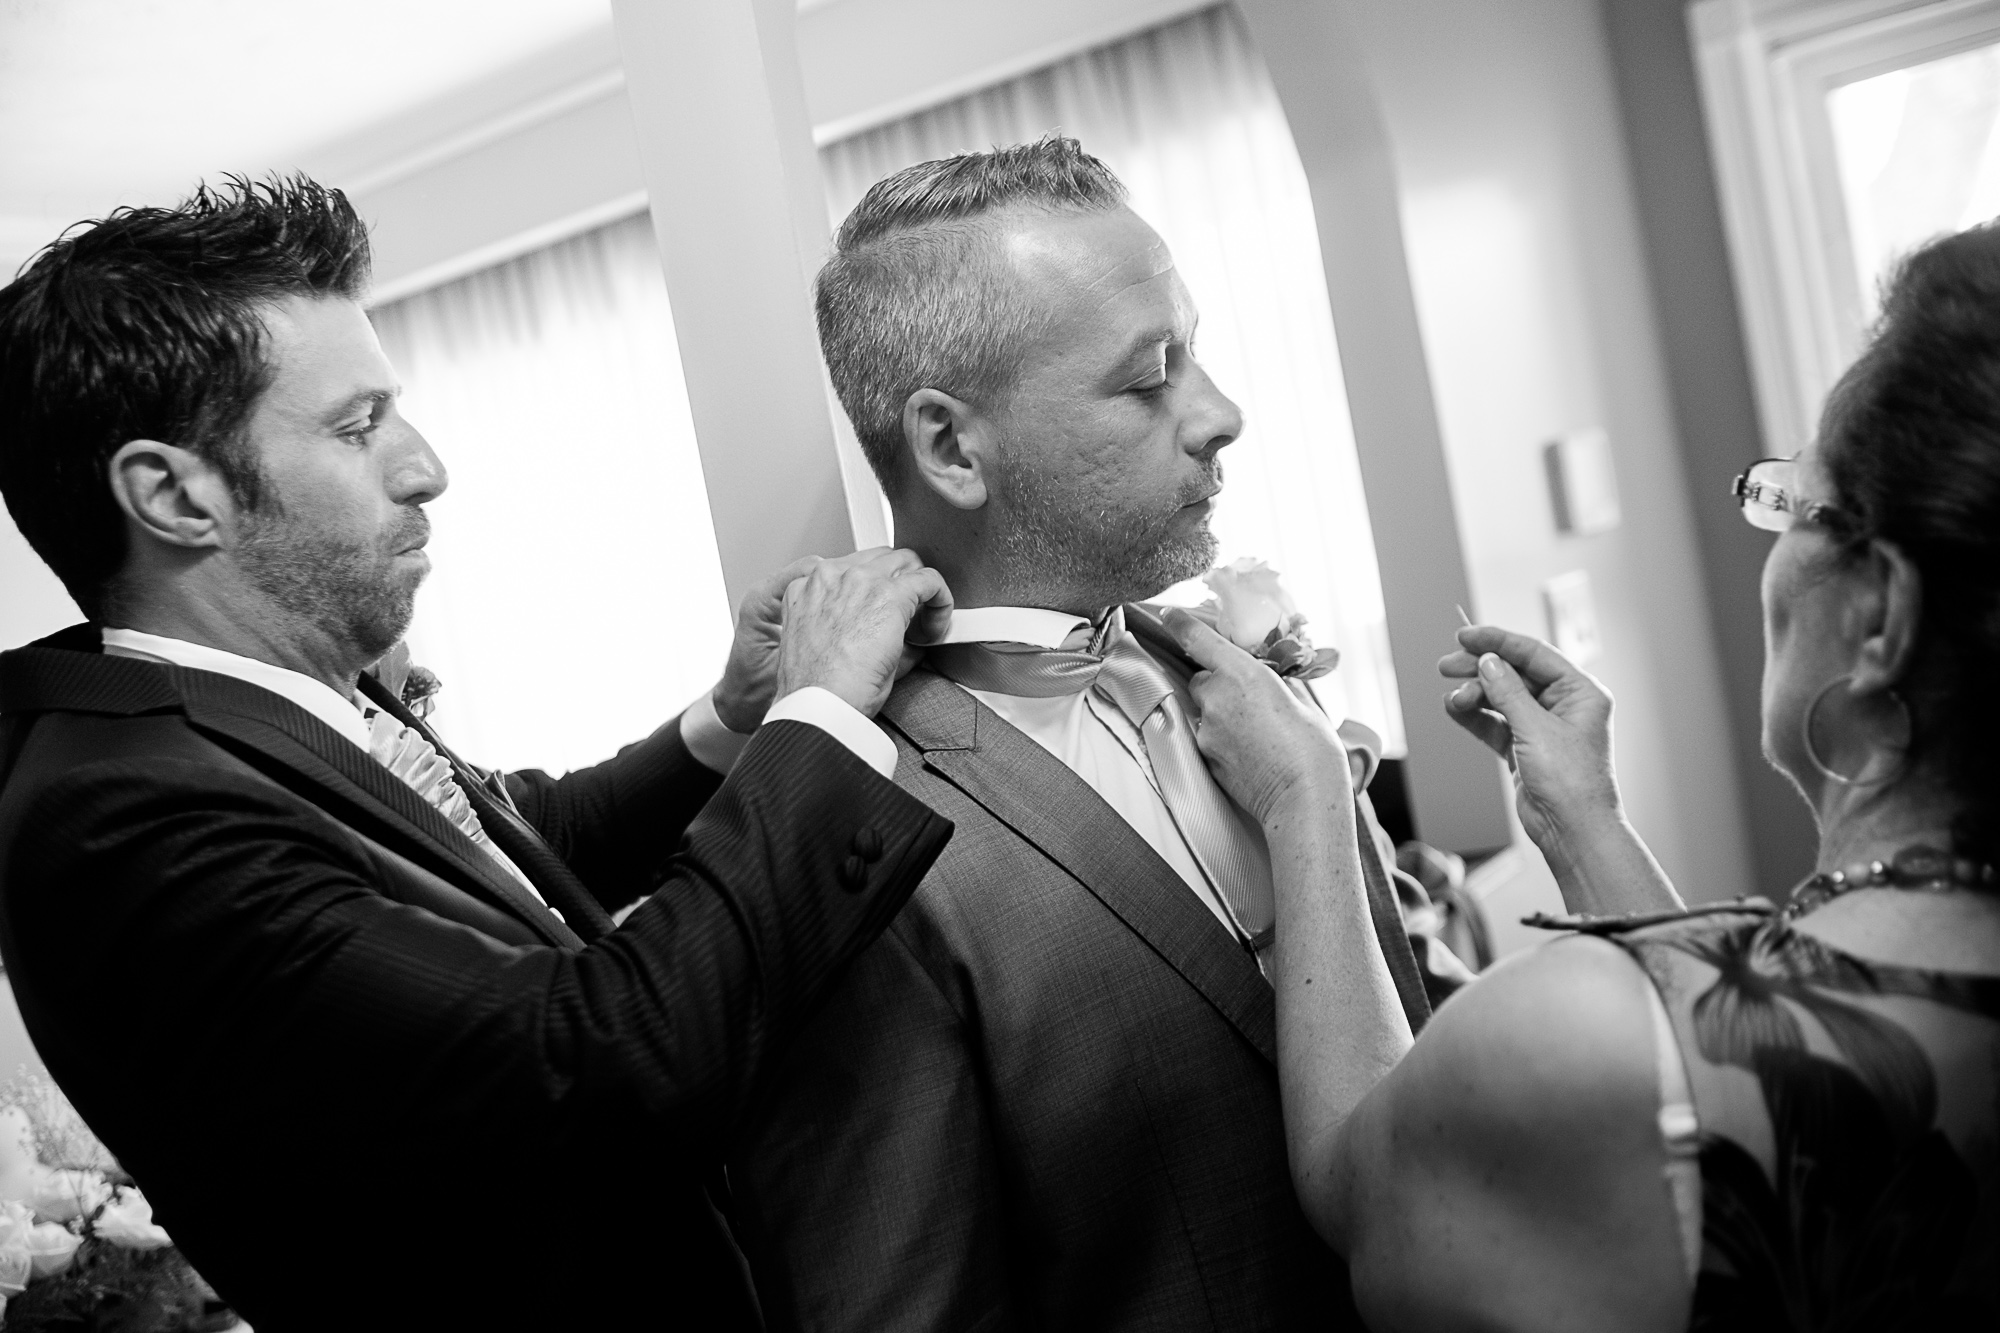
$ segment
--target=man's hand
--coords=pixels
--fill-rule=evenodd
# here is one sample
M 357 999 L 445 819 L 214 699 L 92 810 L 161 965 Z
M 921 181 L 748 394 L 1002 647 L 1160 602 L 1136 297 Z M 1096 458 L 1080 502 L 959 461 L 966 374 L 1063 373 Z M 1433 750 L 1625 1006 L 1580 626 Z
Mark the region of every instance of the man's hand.
M 777 698 L 814 685 L 828 690 L 870 718 L 886 701 L 894 682 L 916 665 L 922 645 L 935 641 L 948 628 L 953 602 L 943 577 L 908 550 L 880 547 L 833 559 L 813 558 L 784 590 L 775 693 Z
M 747 736 L 757 728 L 777 696 L 778 663 L 786 589 L 820 562 L 820 557 L 807 556 L 793 562 L 753 587 L 744 597 L 739 607 L 734 637 L 725 672 L 712 696 L 717 715 L 727 729 Z

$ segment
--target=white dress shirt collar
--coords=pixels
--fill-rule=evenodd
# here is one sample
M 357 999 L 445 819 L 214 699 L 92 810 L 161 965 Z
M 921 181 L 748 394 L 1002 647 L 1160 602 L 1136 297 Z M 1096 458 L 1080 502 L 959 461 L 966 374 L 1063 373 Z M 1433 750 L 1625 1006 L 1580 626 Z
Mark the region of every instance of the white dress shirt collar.
M 123 628 L 102 629 L 103 648 L 107 655 L 158 662 L 230 676 L 277 694 L 309 713 L 366 752 L 369 747 L 369 729 L 354 698 L 345 698 L 323 683 L 304 674 L 236 654 L 187 641 Z
M 1012 642 L 1029 644 L 1047 649 L 1058 649 L 1075 629 L 1092 623 L 1089 619 L 1073 614 L 1039 608 L 991 606 L 955 609 L 947 632 L 938 643 Z

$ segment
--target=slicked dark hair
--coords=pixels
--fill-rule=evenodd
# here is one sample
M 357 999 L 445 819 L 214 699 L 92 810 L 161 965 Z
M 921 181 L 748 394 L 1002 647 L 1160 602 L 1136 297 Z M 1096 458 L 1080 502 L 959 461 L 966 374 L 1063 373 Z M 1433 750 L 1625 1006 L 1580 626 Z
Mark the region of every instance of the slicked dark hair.
M 901 414 L 911 394 L 928 387 L 981 406 L 1007 390 L 1018 370 L 1021 350 L 1039 322 L 1007 280 L 992 230 L 981 219 L 999 210 L 1022 207 L 1057 212 L 1104 212 L 1124 205 L 1126 189 L 1108 168 L 1073 139 L 1051 134 L 1035 142 L 948 157 L 907 167 L 872 185 L 839 229 L 832 258 L 819 273 L 815 289 L 818 329 L 831 377 L 863 449 L 885 490 L 895 495 L 904 444 Z
M 1845 538 L 1849 551 L 1858 554 L 1876 537 L 1895 543 L 1921 574 L 1922 602 L 1915 659 L 1904 692 L 1913 714 L 1912 762 L 1928 764 L 1961 804 L 1952 829 L 1958 854 L 1988 861 L 2000 856 L 2000 715 L 1989 699 L 2000 670 L 2000 224 L 1991 224 L 1933 241 L 1904 259 L 1885 290 L 1883 310 L 1869 346 L 1831 393 L 1819 437 L 1824 465 L 1839 505 L 1860 520 Z
M 261 308 L 293 296 L 359 299 L 367 288 L 371 260 L 366 230 L 344 195 L 300 175 L 257 183 L 232 175 L 219 187 L 202 186 L 176 208 L 124 208 L 73 229 L 37 254 L 0 293 L 0 494 L 19 529 L 88 615 L 98 616 L 126 554 L 123 515 L 110 493 L 107 462 L 128 440 L 150 439 L 186 447 L 216 465 L 239 504 L 255 509 L 261 501 L 260 472 L 242 437 L 250 411 L 270 381 Z

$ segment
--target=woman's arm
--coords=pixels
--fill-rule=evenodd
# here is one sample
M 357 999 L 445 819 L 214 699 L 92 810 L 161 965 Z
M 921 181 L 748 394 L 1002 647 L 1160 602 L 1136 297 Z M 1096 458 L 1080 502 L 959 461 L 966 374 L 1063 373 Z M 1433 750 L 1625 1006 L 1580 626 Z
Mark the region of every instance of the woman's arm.
M 1363 1101 L 1336 1136 L 1327 1170 L 1334 1227 L 1327 1238 L 1348 1260 L 1357 1307 L 1370 1328 L 1552 1333 L 1670 1333 L 1687 1327 L 1690 1294 L 1674 1207 L 1661 1173 L 1668 1159 L 1659 1128 L 1660 1094 L 1646 976 L 1617 945 L 1573 936 L 1501 962 L 1443 1006 L 1405 1059 Z
M 1462 648 L 1439 661 L 1440 674 L 1467 681 L 1446 697 L 1447 710 L 1454 720 L 1506 760 L 1515 775 L 1518 811 L 1525 830 L 1547 859 L 1569 911 L 1594 915 L 1680 910 L 1683 902 L 1624 813 L 1612 763 L 1611 721 L 1613 701 L 1604 687 L 1539 639 L 1488 626 L 1468 626 L 1457 633 Z
M 1270 670 L 1192 618 L 1170 612 L 1166 620 L 1190 655 L 1206 669 L 1191 684 L 1201 711 L 1196 737 L 1220 785 L 1261 823 L 1269 846 L 1276 899 L 1275 975 L 1281 1095 L 1296 1189 L 1315 1225 L 1326 1232 L 1326 1206 L 1334 1193 L 1325 1178 L 1334 1138 L 1353 1108 L 1411 1047 L 1410 1026 L 1376 937 L 1359 860 L 1353 779 L 1345 749 L 1325 714 L 1296 695 Z
M 1400 1060 L 1412 1045 L 1410 1026 L 1378 944 L 1361 877 L 1353 796 L 1343 752 L 1330 759 L 1328 780 L 1296 793 L 1265 820 L 1276 898 L 1275 986 L 1281 1099 L 1295 1190 L 1316 1230 L 1330 1235 L 1335 1185 L 1329 1178 L 1336 1136 L 1358 1103 Z

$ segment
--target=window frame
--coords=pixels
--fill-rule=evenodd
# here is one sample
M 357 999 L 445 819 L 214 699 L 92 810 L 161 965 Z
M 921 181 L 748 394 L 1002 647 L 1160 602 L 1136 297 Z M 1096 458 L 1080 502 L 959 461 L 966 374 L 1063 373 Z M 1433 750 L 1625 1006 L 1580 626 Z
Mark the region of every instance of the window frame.
M 1696 0 L 1688 9 L 1688 21 L 1739 304 L 1768 452 L 1787 454 L 1810 442 L 1826 395 L 1864 345 L 1868 303 L 1857 276 L 1827 97 L 1838 86 L 2000 42 L 2000 0 Z

